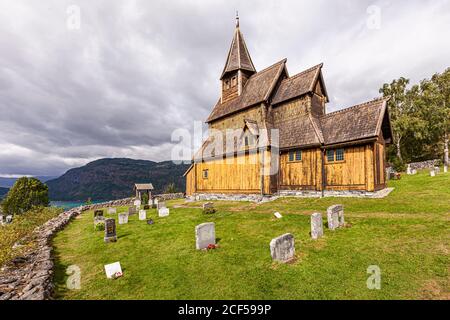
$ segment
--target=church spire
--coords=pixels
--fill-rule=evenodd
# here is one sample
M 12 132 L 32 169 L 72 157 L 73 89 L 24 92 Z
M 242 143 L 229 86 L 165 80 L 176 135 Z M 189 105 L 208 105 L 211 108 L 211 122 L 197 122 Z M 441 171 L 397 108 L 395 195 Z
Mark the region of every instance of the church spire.
M 245 71 L 252 74 L 256 72 L 255 68 L 252 61 L 239 26 L 239 16 L 237 11 L 236 13 L 236 26 L 233 39 L 231 45 L 227 58 L 226 63 L 224 68 L 220 79 L 222 80 L 226 74 L 231 72 L 240 70 Z

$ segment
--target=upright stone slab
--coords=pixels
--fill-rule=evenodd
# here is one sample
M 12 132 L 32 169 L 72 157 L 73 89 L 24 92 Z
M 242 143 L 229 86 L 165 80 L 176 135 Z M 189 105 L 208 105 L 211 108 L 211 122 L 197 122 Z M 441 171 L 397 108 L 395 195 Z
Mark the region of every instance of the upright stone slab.
M 165 217 L 169 216 L 169 209 L 165 207 L 158 209 L 158 213 L 159 217 Z
M 158 210 L 162 208 L 166 208 L 166 204 L 165 201 L 158 201 L 157 204 L 157 208 Z
M 11 215 L 7 215 L 5 221 L 6 224 L 11 224 L 13 220 L 13 216 Z
M 199 250 L 207 248 L 209 244 L 216 244 L 215 228 L 215 224 L 211 222 L 209 223 L 204 223 L 196 226 L 195 230 L 196 240 L 196 249 Z
M 407 169 L 407 174 L 410 175 L 412 174 L 412 170 L 410 164 L 408 164 Z
M 4 216 L 0 214 L 0 225 L 3 225 L 4 223 Z
M 448 173 L 448 166 L 444 165 L 444 173 Z
M 334 230 L 338 228 L 339 226 L 339 208 L 338 210 L 339 205 L 334 205 L 336 206 L 330 206 L 327 210 L 327 217 L 328 227 L 330 230 Z
M 139 220 L 142 220 L 140 221 L 146 220 L 147 217 L 146 216 L 147 213 L 146 210 L 140 210 L 139 213 Z
M 131 215 L 136 214 L 137 212 L 136 208 L 134 207 L 129 207 L 128 210 L 128 214 Z
M 315 240 L 323 236 L 323 222 L 321 213 L 313 213 L 311 216 L 311 235 L 312 239 L 316 239 Z
M 129 214 L 127 213 L 119 213 L 118 217 L 119 221 L 119 225 L 127 224 L 128 222 Z
M 440 167 L 439 166 L 435 166 L 434 169 L 435 173 L 438 174 L 440 173 Z
M 343 205 L 337 204 L 339 205 L 334 205 L 329 207 L 328 210 L 334 212 L 336 212 L 338 217 L 338 227 L 343 227 L 345 224 L 344 213 L 344 209 Z
M 288 233 L 276 238 L 272 239 L 270 243 L 270 248 L 271 256 L 273 260 L 285 263 L 293 259 L 295 254 L 295 243 L 294 236 Z
M 435 177 L 435 174 L 436 176 L 435 170 L 430 170 L 430 175 L 431 177 Z
M 116 214 L 117 213 L 117 209 L 115 208 L 109 207 L 107 212 L 109 213 L 107 214 Z
M 102 210 L 95 210 L 94 213 L 94 218 L 100 216 L 104 216 L 104 211 Z
M 106 219 L 105 222 L 105 233 L 104 240 L 106 243 L 111 242 L 117 242 L 116 229 L 115 219 Z
M 139 207 L 141 206 L 141 201 L 139 200 L 135 200 L 134 202 L 134 206 Z

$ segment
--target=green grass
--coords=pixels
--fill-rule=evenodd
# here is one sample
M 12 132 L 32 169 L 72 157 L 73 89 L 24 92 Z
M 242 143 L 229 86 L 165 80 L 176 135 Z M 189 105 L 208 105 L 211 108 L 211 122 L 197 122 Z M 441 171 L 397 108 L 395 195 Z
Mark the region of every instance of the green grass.
M 131 217 L 128 225 L 117 225 L 118 243 L 104 244 L 102 232 L 95 232 L 93 228 L 93 212 L 85 212 L 54 239 L 56 258 L 56 296 L 60 299 L 431 299 L 449 299 L 450 198 L 450 174 L 441 174 L 434 178 L 422 173 L 415 176 L 405 176 L 399 181 L 389 182 L 396 189 L 385 199 L 330 198 L 320 199 L 305 199 L 283 198 L 274 202 L 262 204 L 229 202 L 216 202 L 217 214 L 204 216 L 199 203 L 185 204 L 183 200 L 169 202 L 171 209 L 169 218 L 158 218 L 154 208 L 149 215 L 156 221 L 152 227 L 139 220 L 137 215 Z M 344 203 L 346 220 L 351 226 L 334 232 L 325 230 L 325 237 L 315 242 L 310 239 L 310 214 L 316 211 L 325 213 L 328 205 Z M 296 262 L 284 265 L 272 262 L 268 245 L 272 238 L 289 232 L 294 234 L 296 243 Z M 219 248 L 208 252 L 195 250 L 195 226 L 204 222 L 215 222 Z M 74 264 L 81 268 L 81 290 L 66 290 L 66 268 Z M 376 264 L 381 268 L 382 290 L 367 290 L 367 267 Z M 115 280 L 106 280 L 103 265 L 120 260 L 125 277 Z M 276 210 L 285 216 L 279 221 L 272 216 Z M 172 208 L 174 204 L 186 206 L 182 208 Z

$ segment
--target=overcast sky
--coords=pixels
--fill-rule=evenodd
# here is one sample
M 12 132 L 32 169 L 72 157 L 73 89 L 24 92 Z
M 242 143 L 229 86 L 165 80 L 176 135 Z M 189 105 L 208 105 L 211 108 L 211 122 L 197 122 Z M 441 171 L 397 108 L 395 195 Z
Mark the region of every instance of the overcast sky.
M 70 168 L 102 157 L 125 157 L 158 161 L 171 159 L 171 134 L 175 128 L 186 128 L 192 131 L 194 121 L 204 121 L 219 97 L 219 79 L 234 31 L 235 11 L 239 10 L 241 29 L 256 68 L 260 70 L 284 58 L 288 59 L 287 66 L 291 75 L 322 62 L 325 80 L 331 101 L 328 112 L 366 101 L 378 96 L 378 90 L 384 82 L 403 76 L 416 82 L 450 66 L 450 1 L 442 0 L 424 1 L 363 1 L 359 0 L 325 1 L 249 1 L 211 0 L 193 1 L 71 0 L 0 0 L 0 176 L 15 175 L 60 175 Z M 77 8 L 81 9 L 78 29 Z

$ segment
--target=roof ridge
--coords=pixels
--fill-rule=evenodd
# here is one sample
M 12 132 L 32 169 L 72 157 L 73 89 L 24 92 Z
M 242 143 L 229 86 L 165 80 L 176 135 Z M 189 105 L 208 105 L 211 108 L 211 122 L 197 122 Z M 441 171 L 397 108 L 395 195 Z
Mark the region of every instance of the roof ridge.
M 285 81 L 289 80 L 294 79 L 309 72 L 314 70 L 315 69 L 323 67 L 323 63 L 321 63 L 312 67 L 302 71 L 294 75 L 283 80 L 284 81 Z
M 266 68 L 259 71 L 252 75 L 252 77 L 257 75 L 270 69 L 278 65 L 278 64 L 285 63 L 287 60 L 287 58 L 285 58 L 267 67 Z
M 386 101 L 389 100 L 388 97 L 380 97 L 369 101 L 362 103 L 349 107 L 345 108 L 332 112 L 326 114 L 322 117 L 326 117 L 340 113 L 342 113 L 353 110 L 357 108 L 365 106 L 370 104 L 376 102 L 384 100 Z

